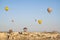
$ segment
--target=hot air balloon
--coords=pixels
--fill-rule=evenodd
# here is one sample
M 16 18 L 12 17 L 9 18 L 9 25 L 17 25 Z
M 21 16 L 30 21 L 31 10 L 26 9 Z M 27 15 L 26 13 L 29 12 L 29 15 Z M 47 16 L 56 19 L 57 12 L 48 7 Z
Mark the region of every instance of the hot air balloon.
M 35 23 L 37 20 L 38 19 L 35 19 Z
M 52 12 L 52 8 L 48 8 L 47 10 L 49 14 L 50 13 Z
M 14 31 L 11 29 L 9 29 L 9 33 L 12 33 Z
M 14 20 L 11 20 L 11 22 L 14 22 Z
M 25 32 L 27 32 L 27 27 L 24 27 L 23 30 Z
M 6 5 L 5 10 L 8 11 L 8 6 L 7 7 Z
M 42 20 L 38 20 L 38 23 L 41 24 L 42 24 Z

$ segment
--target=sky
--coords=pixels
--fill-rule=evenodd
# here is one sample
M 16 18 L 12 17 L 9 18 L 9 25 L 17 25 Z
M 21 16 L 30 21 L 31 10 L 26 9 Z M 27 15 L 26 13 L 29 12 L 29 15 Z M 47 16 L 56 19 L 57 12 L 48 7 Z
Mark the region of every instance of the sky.
M 9 29 L 13 29 L 13 31 L 23 31 L 23 28 L 26 27 L 27 27 L 29 32 L 37 32 L 50 31 L 59 31 L 60 33 L 60 0 L 0 0 L 0 31 L 8 31 Z M 38 22 L 35 22 L 35 19 L 40 20 L 42 20 L 42 24 L 38 24 Z M 50 8 L 48 7 L 52 8 L 52 12 L 49 14 L 47 10 L 47 8 Z M 7 5 L 9 9 L 7 12 L 5 9 L 5 8 Z M 11 22 L 11 20 L 14 20 L 14 22 Z

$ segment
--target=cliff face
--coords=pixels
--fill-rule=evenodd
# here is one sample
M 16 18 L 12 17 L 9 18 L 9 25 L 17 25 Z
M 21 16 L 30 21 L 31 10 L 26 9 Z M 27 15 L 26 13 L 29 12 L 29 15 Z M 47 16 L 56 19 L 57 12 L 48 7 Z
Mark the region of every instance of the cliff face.
M 60 40 L 60 33 L 47 32 L 14 32 L 10 33 L 4 32 L 6 33 L 2 32 L 0 34 L 0 40 Z

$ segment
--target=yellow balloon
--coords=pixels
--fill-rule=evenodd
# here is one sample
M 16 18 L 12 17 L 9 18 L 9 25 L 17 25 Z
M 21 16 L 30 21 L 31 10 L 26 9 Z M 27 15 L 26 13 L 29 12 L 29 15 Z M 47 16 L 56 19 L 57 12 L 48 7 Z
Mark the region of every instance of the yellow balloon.
M 5 10 L 8 11 L 8 6 L 7 7 L 6 5 Z
M 41 24 L 42 24 L 42 20 L 38 20 L 38 23 Z

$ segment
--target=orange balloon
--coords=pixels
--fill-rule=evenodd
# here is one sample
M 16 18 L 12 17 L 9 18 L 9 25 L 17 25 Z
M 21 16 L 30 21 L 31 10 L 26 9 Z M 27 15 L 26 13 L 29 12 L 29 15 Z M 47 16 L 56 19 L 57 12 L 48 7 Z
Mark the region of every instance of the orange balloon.
M 47 10 L 50 14 L 52 12 L 52 8 L 48 8 Z

